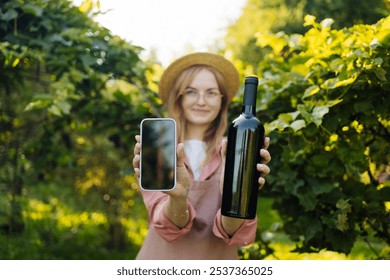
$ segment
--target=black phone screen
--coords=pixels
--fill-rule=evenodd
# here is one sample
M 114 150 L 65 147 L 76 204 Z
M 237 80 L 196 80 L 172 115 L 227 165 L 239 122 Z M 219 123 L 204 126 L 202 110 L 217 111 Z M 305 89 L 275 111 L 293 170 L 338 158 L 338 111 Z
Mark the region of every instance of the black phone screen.
M 148 119 L 141 120 L 141 144 L 140 179 L 140 185 L 143 190 L 170 190 L 174 188 L 176 183 L 176 124 L 173 119 L 165 118 Z

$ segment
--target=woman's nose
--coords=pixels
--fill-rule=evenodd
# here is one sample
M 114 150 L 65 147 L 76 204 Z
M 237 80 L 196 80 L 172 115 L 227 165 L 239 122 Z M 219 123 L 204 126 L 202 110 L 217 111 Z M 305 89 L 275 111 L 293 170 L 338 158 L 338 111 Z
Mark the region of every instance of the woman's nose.
M 198 97 L 197 104 L 200 105 L 205 105 L 205 103 L 206 105 L 205 94 L 200 94 L 200 92 Z

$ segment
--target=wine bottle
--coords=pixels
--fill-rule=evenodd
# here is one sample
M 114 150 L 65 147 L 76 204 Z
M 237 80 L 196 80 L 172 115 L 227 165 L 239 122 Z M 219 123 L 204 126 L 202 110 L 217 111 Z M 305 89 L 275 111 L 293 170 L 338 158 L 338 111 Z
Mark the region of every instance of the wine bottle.
M 242 112 L 230 125 L 228 131 L 228 138 L 224 178 L 221 212 L 224 216 L 246 219 L 252 219 L 256 216 L 258 193 L 259 186 L 258 181 L 260 174 L 257 170 L 256 166 L 260 161 L 260 149 L 264 143 L 264 128 L 262 124 L 256 117 L 256 103 L 258 83 L 258 78 L 254 76 L 248 76 L 245 80 L 245 85 Z

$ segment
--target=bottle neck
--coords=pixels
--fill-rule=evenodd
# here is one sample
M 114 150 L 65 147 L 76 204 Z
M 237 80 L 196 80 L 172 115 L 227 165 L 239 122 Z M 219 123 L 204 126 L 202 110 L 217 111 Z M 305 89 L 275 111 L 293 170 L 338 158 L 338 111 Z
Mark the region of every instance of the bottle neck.
M 247 115 L 256 115 L 256 106 L 250 105 L 243 105 L 242 108 L 242 114 Z
M 258 85 L 257 80 L 257 78 L 251 77 L 250 77 L 246 79 L 244 92 L 244 96 L 242 109 L 242 113 L 246 115 L 255 115 L 256 113 L 256 107 L 257 89 Z

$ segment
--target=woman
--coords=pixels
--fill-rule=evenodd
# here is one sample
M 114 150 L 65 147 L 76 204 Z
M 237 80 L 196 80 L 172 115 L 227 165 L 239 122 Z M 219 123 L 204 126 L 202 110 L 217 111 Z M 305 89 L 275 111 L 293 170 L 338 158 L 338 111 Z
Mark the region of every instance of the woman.
M 178 134 L 177 159 L 177 183 L 174 190 L 167 192 L 142 192 L 143 198 L 149 214 L 149 230 L 143 245 L 136 259 L 238 259 L 237 247 L 251 244 L 255 239 L 257 224 L 257 219 L 246 220 L 222 216 L 220 211 L 223 180 L 223 172 L 227 140 L 223 138 L 227 125 L 227 110 L 230 102 L 237 92 L 240 84 L 239 75 L 233 64 L 221 56 L 208 53 L 194 53 L 183 57 L 172 63 L 163 73 L 159 86 L 159 96 L 167 107 L 169 116 L 176 120 Z M 271 158 L 269 153 L 266 149 L 269 144 L 269 137 L 265 138 L 265 147 L 259 151 L 264 162 L 257 164 L 257 169 L 260 173 L 259 182 L 259 189 L 265 184 L 264 178 L 270 171 L 267 165 Z M 139 177 L 140 143 L 140 138 L 137 134 L 133 164 L 136 173 Z

